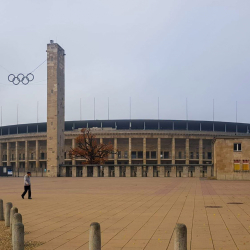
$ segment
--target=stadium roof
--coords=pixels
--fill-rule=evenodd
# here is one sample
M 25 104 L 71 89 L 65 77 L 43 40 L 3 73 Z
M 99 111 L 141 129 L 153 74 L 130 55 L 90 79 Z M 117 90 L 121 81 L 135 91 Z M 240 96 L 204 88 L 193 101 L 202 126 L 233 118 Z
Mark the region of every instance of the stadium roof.
M 93 120 L 71 121 L 65 121 L 65 131 L 72 131 L 76 129 L 83 128 L 111 128 L 119 130 L 175 130 L 200 131 L 240 133 L 248 134 L 249 132 L 250 124 L 241 123 L 210 121 L 176 120 L 153 120 L 145 119 L 147 120 L 140 119 L 142 120 Z M 0 127 L 0 135 L 9 135 L 31 133 L 39 133 L 47 131 L 47 123 L 45 122 L 43 123 L 39 123 L 23 124 L 4 126 Z

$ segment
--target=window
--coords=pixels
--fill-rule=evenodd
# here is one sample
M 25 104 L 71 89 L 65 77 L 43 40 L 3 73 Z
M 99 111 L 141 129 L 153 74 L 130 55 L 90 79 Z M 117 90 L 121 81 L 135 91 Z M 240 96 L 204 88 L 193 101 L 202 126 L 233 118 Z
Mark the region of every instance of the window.
M 128 152 L 126 151 L 124 151 L 124 158 L 128 158 Z
M 190 152 L 190 159 L 193 159 L 194 157 L 194 156 L 193 152 Z
M 14 160 L 14 154 L 12 154 L 11 159 Z
M 151 151 L 151 159 L 156 159 L 156 151 Z
M 207 153 L 208 159 L 212 159 L 212 153 L 210 152 Z
M 138 158 L 142 159 L 143 157 L 143 151 L 138 151 Z
M 147 159 L 151 158 L 149 156 L 149 151 L 146 151 L 146 159 Z
M 33 158 L 33 153 L 31 153 L 31 160 L 33 160 L 34 156 Z
M 169 159 L 169 152 L 167 151 L 168 152 L 164 152 L 164 159 Z
M 131 153 L 131 157 L 132 159 L 136 159 L 136 151 L 132 151 Z
M 179 159 L 182 159 L 182 152 L 179 152 Z
M 205 152 L 203 152 L 202 155 L 203 159 L 205 159 Z
M 23 160 L 25 160 L 25 154 L 23 154 Z
M 199 159 L 199 152 L 196 152 L 196 159 Z
M 64 151 L 64 159 L 66 159 L 67 155 L 66 151 L 65 153 Z
M 21 160 L 21 154 L 19 154 L 19 160 Z
M 234 146 L 234 151 L 241 151 L 241 143 L 235 143 Z
M 120 160 L 121 156 L 121 151 L 118 151 L 118 157 Z
M 41 153 L 41 159 L 44 159 L 45 158 L 45 154 L 43 153 Z

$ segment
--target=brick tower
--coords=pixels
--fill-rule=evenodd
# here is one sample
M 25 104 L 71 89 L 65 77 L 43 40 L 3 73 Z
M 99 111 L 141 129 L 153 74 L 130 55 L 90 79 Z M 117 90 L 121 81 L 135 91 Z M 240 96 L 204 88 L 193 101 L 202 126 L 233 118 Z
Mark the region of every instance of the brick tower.
M 47 46 L 47 173 L 48 177 L 57 177 L 59 174 L 59 164 L 64 164 L 64 133 L 65 111 L 65 62 L 64 58 L 65 54 L 63 49 L 56 43 L 55 44 L 52 39 Z

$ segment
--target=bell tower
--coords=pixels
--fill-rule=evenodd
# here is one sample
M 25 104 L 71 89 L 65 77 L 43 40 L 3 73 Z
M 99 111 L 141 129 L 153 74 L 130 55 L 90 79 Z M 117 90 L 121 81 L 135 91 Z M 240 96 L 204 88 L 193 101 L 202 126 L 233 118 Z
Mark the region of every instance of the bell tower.
M 64 49 L 58 44 L 51 40 L 47 47 L 47 173 L 48 177 L 57 177 L 59 174 L 59 164 L 64 164 L 64 140 L 65 106 L 65 56 Z

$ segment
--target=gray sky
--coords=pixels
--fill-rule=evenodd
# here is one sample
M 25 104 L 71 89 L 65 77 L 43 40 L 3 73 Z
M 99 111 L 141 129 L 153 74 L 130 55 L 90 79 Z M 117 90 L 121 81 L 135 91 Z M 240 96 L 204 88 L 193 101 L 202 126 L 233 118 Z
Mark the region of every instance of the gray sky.
M 160 98 L 160 119 L 186 119 L 186 98 L 188 98 L 188 119 L 199 120 L 213 120 L 213 97 L 215 101 L 215 120 L 236 121 L 236 100 L 238 104 L 238 122 L 250 122 L 250 100 L 249 96 L 250 72 L 250 29 L 249 0 L 222 0 L 218 1 L 206 0 L 98 0 L 70 0 L 38 0 L 0 0 L 0 64 L 12 73 L 29 73 L 46 59 L 46 45 L 52 38 L 66 50 L 66 120 L 80 120 L 79 103 L 82 97 L 82 119 L 93 119 L 93 98 L 96 98 L 96 119 L 107 119 L 107 99 L 110 98 L 110 119 L 129 119 L 129 97 L 132 97 L 132 119 L 157 119 L 157 99 Z M 35 80 L 28 85 L 14 86 L 6 80 L 9 73 L 0 66 L 0 105 L 3 109 L 3 125 L 17 124 L 16 106 L 19 105 L 19 123 L 31 123 L 37 120 L 36 105 L 39 100 L 39 122 L 46 122 L 46 63 L 35 71 Z

